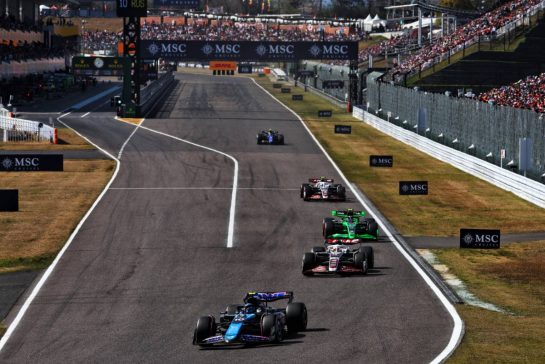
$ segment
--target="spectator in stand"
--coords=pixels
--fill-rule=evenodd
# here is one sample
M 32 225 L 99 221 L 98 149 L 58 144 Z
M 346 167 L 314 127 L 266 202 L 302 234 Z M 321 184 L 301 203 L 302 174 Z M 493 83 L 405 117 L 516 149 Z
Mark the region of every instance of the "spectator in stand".
M 142 24 L 142 39 L 167 40 L 198 40 L 221 41 L 235 40 L 246 41 L 258 41 L 262 40 L 275 41 L 358 41 L 365 37 L 365 33 L 349 34 L 340 31 L 332 34 L 324 33 L 317 29 L 299 28 L 284 29 L 277 26 L 267 26 L 261 23 L 256 24 L 227 21 L 217 25 L 210 25 L 197 23 L 186 25 L 178 25 L 174 22 L 159 24 L 154 22 Z M 122 34 L 116 32 L 98 31 L 88 31 L 83 34 L 82 42 L 84 51 L 111 50 L 115 49 L 117 43 L 121 38 Z
M 499 105 L 508 106 L 516 108 L 530 109 L 540 113 L 545 113 L 545 73 L 535 76 L 530 76 L 511 85 L 493 89 L 479 95 L 477 99 L 481 101 Z
M 469 22 L 463 26 L 458 28 L 453 34 L 446 35 L 423 47 L 396 66 L 395 73 L 405 74 L 427 68 L 433 64 L 435 58 L 443 54 L 460 46 L 477 36 L 492 36 L 496 34 L 497 30 L 512 21 L 520 18 L 532 7 L 540 3 L 542 0 L 514 0 L 500 6 L 478 18 Z

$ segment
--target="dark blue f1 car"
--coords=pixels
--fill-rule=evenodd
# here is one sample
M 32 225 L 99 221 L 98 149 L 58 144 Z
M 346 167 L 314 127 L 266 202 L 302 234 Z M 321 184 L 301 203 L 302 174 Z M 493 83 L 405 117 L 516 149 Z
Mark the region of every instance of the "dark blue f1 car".
M 267 130 L 269 131 L 262 131 L 257 134 L 257 144 L 270 144 L 283 145 L 284 143 L 284 135 L 279 133 L 278 131 L 274 131 L 271 129 Z
M 225 311 L 220 314 L 220 321 L 216 322 L 214 316 L 204 316 L 199 318 L 194 333 L 193 344 L 205 347 L 217 344 L 272 343 L 280 343 L 286 335 L 305 330 L 307 326 L 307 310 L 304 303 L 293 302 L 293 292 L 247 292 L 242 305 L 228 305 Z M 267 303 L 283 299 L 289 300 L 286 308 L 271 308 Z

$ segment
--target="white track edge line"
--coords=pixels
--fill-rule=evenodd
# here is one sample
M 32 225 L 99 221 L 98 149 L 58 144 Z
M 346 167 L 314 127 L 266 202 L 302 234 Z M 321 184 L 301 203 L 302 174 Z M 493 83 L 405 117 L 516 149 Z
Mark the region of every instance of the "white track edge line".
M 51 264 L 46 270 L 23 304 L 21 308 L 14 319 L 11 323 L 3 336 L 0 340 L 0 353 L 19 324 L 31 304 L 39 292 L 74 239 L 85 222 L 102 199 L 117 176 L 120 168 L 120 161 L 106 150 L 102 148 L 60 120 L 62 118 L 70 114 L 72 112 L 68 112 L 57 117 L 57 121 L 73 131 L 78 135 L 95 147 L 100 150 L 113 160 L 116 162 L 116 168 L 112 176 L 100 194 L 78 224 L 68 239 Z
M 414 268 L 437 296 L 451 316 L 454 322 L 453 332 L 447 346 L 430 362 L 433 364 L 442 362 L 448 358 L 458 346 L 462 338 L 464 327 L 463 321 L 454 307 L 448 299 L 416 262 L 401 246 L 397 240 L 380 220 L 377 219 L 382 229 L 392 241 L 398 250 Z M 251 80 L 260 88 L 286 109 L 295 115 L 330 162 L 337 171 L 341 177 L 349 187 L 360 203 L 369 212 L 371 216 L 376 219 L 376 217 L 373 213 L 370 208 L 359 196 L 352 185 L 341 170 L 327 152 L 298 114 L 271 94 L 270 92 L 260 85 L 252 78 Z
M 228 227 L 227 243 L 226 244 L 227 248 L 232 248 L 234 243 L 234 225 L 236 210 L 236 199 L 238 187 L 238 179 L 239 167 L 237 159 L 230 155 L 224 152 L 202 145 L 156 130 L 142 125 L 141 124 L 143 121 L 139 124 L 139 128 L 161 135 L 192 145 L 197 147 L 217 153 L 226 157 L 232 160 L 234 164 L 233 183 Z M 133 125 L 133 124 L 116 117 L 115 119 L 122 122 Z

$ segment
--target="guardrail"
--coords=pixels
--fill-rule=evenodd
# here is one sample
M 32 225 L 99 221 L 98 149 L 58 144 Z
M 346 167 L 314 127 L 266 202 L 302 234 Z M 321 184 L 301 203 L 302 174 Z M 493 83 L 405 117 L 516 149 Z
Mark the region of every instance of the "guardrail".
M 140 108 L 142 116 L 147 116 L 155 107 L 161 95 L 167 90 L 170 85 L 174 80 L 174 76 L 172 72 L 167 72 L 162 75 L 155 81 L 151 83 L 147 86 L 141 90 L 140 99 L 141 97 L 141 104 Z
M 0 109 L 3 112 L 0 112 L 0 137 L 3 142 L 14 141 L 48 141 L 56 144 L 57 134 L 56 129 L 52 127 L 39 122 L 10 117 L 4 110 Z
M 388 135 L 429 155 L 505 190 L 511 192 L 525 200 L 530 202 L 540 207 L 545 208 L 545 185 L 475 157 L 448 147 L 391 123 L 374 115 L 359 107 L 353 107 L 353 116 L 358 119 Z

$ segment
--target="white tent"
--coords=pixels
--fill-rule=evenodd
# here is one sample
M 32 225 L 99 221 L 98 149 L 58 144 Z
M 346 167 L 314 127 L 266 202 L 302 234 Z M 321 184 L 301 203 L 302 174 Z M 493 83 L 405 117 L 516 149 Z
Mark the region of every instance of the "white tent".
M 377 13 L 374 18 L 372 20 L 372 28 L 377 28 L 381 26 L 382 24 L 384 27 L 385 23 L 385 21 L 383 25 L 383 22 L 378 15 Z
M 369 32 L 372 30 L 373 26 L 373 20 L 370 15 L 369 13 L 368 15 L 363 21 L 363 27 L 364 31 Z

